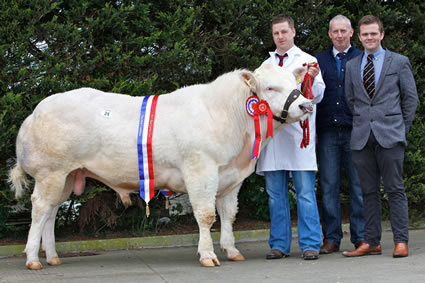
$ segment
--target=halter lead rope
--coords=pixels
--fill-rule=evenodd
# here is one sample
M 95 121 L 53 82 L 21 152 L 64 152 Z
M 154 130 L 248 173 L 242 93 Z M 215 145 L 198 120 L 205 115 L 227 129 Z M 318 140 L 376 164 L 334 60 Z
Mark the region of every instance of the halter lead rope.
M 302 91 L 304 96 L 308 99 L 312 99 L 315 97 L 314 96 L 312 92 L 312 79 L 311 75 L 307 72 L 305 75 L 301 88 Z M 300 148 L 305 148 L 309 145 L 310 139 L 310 137 L 309 118 L 307 118 L 303 121 L 300 121 L 300 125 L 303 130 L 303 138 L 300 145 Z M 307 65 L 307 70 L 311 67 L 317 67 L 318 63 L 314 63 L 310 64 L 304 64 L 303 66 Z

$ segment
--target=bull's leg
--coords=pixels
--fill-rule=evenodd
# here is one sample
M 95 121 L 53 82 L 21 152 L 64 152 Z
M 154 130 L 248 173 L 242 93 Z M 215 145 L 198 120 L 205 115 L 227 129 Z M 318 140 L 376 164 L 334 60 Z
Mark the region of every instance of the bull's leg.
M 56 215 L 56 208 L 62 195 L 65 178 L 61 178 L 56 176 L 49 176 L 40 181 L 36 181 L 34 191 L 31 197 L 32 203 L 32 221 L 25 250 L 27 257 L 26 266 L 30 269 L 36 270 L 42 268 L 38 255 L 40 247 L 41 236 L 45 226 L 52 214 Z M 45 248 L 50 254 L 52 249 L 50 244 L 45 246 Z
M 54 232 L 55 220 L 56 216 L 59 206 L 55 206 L 52 210 L 46 221 L 42 234 L 42 247 L 46 254 L 47 263 L 50 265 L 58 265 L 62 263 L 57 254 L 55 247 L 55 237 Z
M 245 259 L 243 255 L 235 247 L 235 241 L 232 227 L 238 208 L 237 198 L 241 183 L 238 186 L 222 197 L 217 197 L 217 210 L 220 217 L 221 227 L 220 245 L 222 250 L 226 252 L 228 259 L 234 261 L 241 261 Z
M 218 171 L 216 163 L 205 156 L 200 155 L 196 156 L 192 155 L 190 159 L 185 160 L 186 164 L 184 172 L 186 186 L 193 209 L 194 215 L 197 221 L 199 228 L 199 237 L 198 252 L 200 256 L 201 265 L 205 267 L 212 267 L 220 264 L 213 248 L 213 243 L 210 232 L 210 228 L 215 221 L 215 199 L 218 187 Z
M 44 200 L 40 198 L 40 194 L 38 188 L 38 184 L 36 183 L 34 191 L 31 197 L 32 203 L 32 219 L 31 226 L 29 231 L 28 238 L 25 250 L 27 257 L 26 266 L 30 269 L 37 270 L 42 268 L 38 255 L 40 246 L 41 235 L 45 225 L 52 212 L 53 208 L 49 205 L 46 204 Z
M 198 253 L 200 257 L 200 262 L 202 266 L 207 267 L 212 267 L 216 265 L 221 265 L 214 251 L 213 246 L 213 242 L 211 237 L 210 230 L 212 225 L 215 221 L 215 204 L 211 205 L 211 197 L 201 197 L 197 196 L 195 201 L 193 202 L 194 197 L 190 197 L 192 205 L 195 217 L 198 223 L 199 229 L 199 234 Z M 199 202 L 195 205 L 192 204 Z
M 50 265 L 59 265 L 62 263 L 56 251 L 55 242 L 55 232 L 54 234 L 55 226 L 55 221 L 57 212 L 60 205 L 57 205 L 53 210 L 46 222 L 42 234 L 42 246 L 45 251 L 47 263 Z M 66 180 L 65 187 L 62 196 L 59 202 L 61 204 L 68 199 L 73 189 L 74 185 L 74 176 L 69 174 Z

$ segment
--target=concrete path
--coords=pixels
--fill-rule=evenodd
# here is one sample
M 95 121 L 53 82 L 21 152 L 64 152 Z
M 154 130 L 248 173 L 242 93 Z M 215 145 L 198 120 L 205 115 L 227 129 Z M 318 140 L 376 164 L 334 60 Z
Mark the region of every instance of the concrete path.
M 209 268 L 201 268 L 196 254 L 197 250 L 196 246 L 187 247 L 139 249 L 108 251 L 99 251 L 97 255 L 87 256 L 66 257 L 62 258 L 63 264 L 59 266 L 48 266 L 42 258 L 44 269 L 37 271 L 26 270 L 24 256 L 6 256 L 0 257 L 0 282 L 152 282 L 278 282 L 425 282 L 425 230 L 411 230 L 409 246 L 410 252 L 409 257 L 397 259 L 392 258 L 393 245 L 391 232 L 384 232 L 382 242 L 383 254 L 356 258 L 346 258 L 342 256 L 341 252 L 328 255 L 321 255 L 319 260 L 313 261 L 303 261 L 295 237 L 293 241 L 291 257 L 278 260 L 266 260 L 265 255 L 269 249 L 267 241 L 261 240 L 240 243 L 236 245 L 246 258 L 244 262 L 229 262 L 216 244 L 215 249 L 221 263 L 221 267 Z M 341 246 L 341 250 L 353 249 L 346 235 Z

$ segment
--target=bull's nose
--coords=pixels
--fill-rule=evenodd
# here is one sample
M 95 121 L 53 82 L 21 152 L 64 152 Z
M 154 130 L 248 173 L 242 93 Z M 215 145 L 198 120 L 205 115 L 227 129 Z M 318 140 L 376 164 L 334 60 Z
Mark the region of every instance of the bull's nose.
M 307 102 L 300 104 L 299 107 L 304 113 L 312 113 L 313 111 L 313 104 L 310 102 Z

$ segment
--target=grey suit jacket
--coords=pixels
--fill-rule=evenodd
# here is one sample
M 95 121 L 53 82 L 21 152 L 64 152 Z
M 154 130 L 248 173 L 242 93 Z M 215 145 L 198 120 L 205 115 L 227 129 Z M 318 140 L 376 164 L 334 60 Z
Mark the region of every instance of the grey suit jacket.
M 350 145 L 352 150 L 361 150 L 367 143 L 370 132 L 372 131 L 378 143 L 385 148 L 392 148 L 398 143 L 402 143 L 407 146 L 406 137 L 413 120 L 418 101 L 417 89 L 408 57 L 386 50 L 384 61 L 378 84 L 376 88 L 374 96 L 370 99 L 364 87 L 360 73 L 361 60 L 364 54 L 349 61 L 346 66 L 345 83 L 345 94 L 348 105 L 353 115 L 353 125 Z

